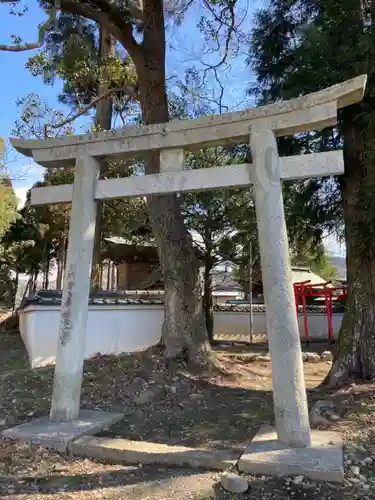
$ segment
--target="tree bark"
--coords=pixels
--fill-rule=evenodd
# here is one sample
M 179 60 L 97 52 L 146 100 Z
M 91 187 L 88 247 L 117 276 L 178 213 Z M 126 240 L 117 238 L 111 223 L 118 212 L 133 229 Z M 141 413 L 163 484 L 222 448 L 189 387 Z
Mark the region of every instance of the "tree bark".
M 62 288 L 62 275 L 63 269 L 62 260 L 60 257 L 57 261 L 57 271 L 56 286 L 56 290 L 61 290 Z
M 374 219 L 375 209 L 375 154 L 373 146 L 375 135 L 375 129 L 371 122 L 375 113 L 375 104 L 368 95 L 362 106 L 353 106 L 343 111 L 343 126 L 345 174 L 342 179 L 341 185 L 344 213 L 347 249 L 348 297 L 345 313 L 339 336 L 337 350 L 332 368 L 325 381 L 328 386 L 334 387 L 351 378 L 360 378 L 364 380 L 375 380 L 375 223 Z M 369 87 L 375 82 L 369 82 Z
M 34 295 L 36 294 L 37 290 L 37 282 L 39 274 L 39 271 L 36 271 L 32 273 L 32 279 L 31 294 Z
M 48 257 L 47 258 L 45 268 L 44 274 L 45 272 L 44 281 L 44 288 L 47 289 L 48 289 L 49 285 L 49 277 L 50 265 L 50 261 Z
M 151 224 L 158 248 L 165 288 L 164 301 L 165 317 L 162 332 L 162 340 L 167 358 L 184 358 L 197 365 L 208 365 L 210 348 L 204 322 L 199 274 L 199 265 L 193 247 L 192 239 L 184 224 L 179 201 L 176 194 L 148 197 L 148 207 Z M 144 36 L 142 46 L 143 58 L 134 60 L 137 70 L 141 109 L 145 125 L 167 122 L 169 120 L 166 90 L 165 57 L 165 33 L 163 4 L 162 0 L 144 0 Z M 152 153 L 146 160 L 146 174 L 157 173 L 160 167 L 160 153 Z
M 209 341 L 211 345 L 214 340 L 214 321 L 213 308 L 212 285 L 212 277 L 211 272 L 212 270 L 211 259 L 212 258 L 208 257 L 204 269 L 204 282 L 203 305 L 205 318 L 205 322 Z
M 210 347 L 204 323 L 199 275 L 199 266 L 193 248 L 192 240 L 184 225 L 179 201 L 176 195 L 153 196 L 148 199 L 149 213 L 152 227 L 158 247 L 165 286 L 165 318 L 162 334 L 162 342 L 165 347 L 165 355 L 169 358 L 177 358 L 187 355 L 189 360 L 200 365 L 206 365 L 210 358 Z M 139 44 L 133 36 L 133 25 L 122 9 L 118 9 L 115 2 L 101 2 L 106 8 L 95 9 L 87 2 L 62 2 L 61 7 L 64 11 L 88 17 L 105 27 L 124 45 L 137 69 L 139 99 L 145 125 L 168 122 L 168 103 L 166 93 L 165 54 L 165 32 L 163 0 L 143 0 L 143 22 L 142 27 L 143 41 Z M 153 153 L 145 160 L 146 174 L 159 172 L 160 157 L 159 153 Z
M 12 310 L 14 311 L 16 307 L 16 303 L 18 290 L 19 286 L 19 272 L 20 271 L 16 270 L 14 284 L 14 292 L 12 300 Z
M 91 276 L 91 288 L 95 290 L 99 290 L 101 285 L 100 280 L 101 252 L 101 243 L 103 224 L 103 219 L 104 205 L 103 201 L 97 201 L 97 211 L 95 228 L 92 273 Z M 95 124 L 95 128 L 100 131 L 105 130 L 110 130 L 112 126 L 112 95 L 106 99 L 102 99 L 98 104 L 96 109 Z M 112 35 L 104 27 L 100 27 L 100 60 L 102 62 L 109 58 L 113 53 L 115 45 Z M 101 95 L 107 91 L 109 87 L 109 78 L 108 71 L 103 71 L 103 80 L 98 87 L 98 95 Z

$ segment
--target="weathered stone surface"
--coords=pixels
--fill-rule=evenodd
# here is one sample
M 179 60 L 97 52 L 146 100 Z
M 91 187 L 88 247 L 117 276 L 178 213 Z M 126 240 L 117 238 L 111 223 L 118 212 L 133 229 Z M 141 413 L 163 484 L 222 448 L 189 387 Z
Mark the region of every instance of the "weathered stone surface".
M 81 410 L 79 419 L 69 422 L 55 423 L 50 421 L 48 417 L 43 417 L 15 427 L 7 429 L 1 433 L 2 436 L 22 441 L 30 442 L 61 452 L 65 452 L 72 441 L 82 436 L 95 434 L 104 428 L 115 423 L 123 418 L 123 414 L 105 412 L 94 410 Z
M 129 126 L 119 130 L 41 141 L 12 139 L 12 146 L 26 156 L 33 156 L 36 161 L 42 165 L 61 164 L 81 156 L 132 156 L 137 153 L 158 149 L 173 148 L 195 148 L 199 145 L 208 145 L 211 141 L 217 145 L 221 142 L 227 143 L 228 139 L 235 142 L 243 143 L 254 120 L 261 120 L 267 123 L 269 128 L 284 135 L 288 135 L 334 124 L 336 121 L 337 109 L 361 100 L 366 83 L 366 76 L 364 75 L 321 91 L 291 100 L 237 112 L 201 118 L 194 120 L 156 124 L 145 127 Z
M 259 355 L 253 360 L 261 362 L 269 362 L 271 361 L 271 357 L 266 355 Z
M 310 444 L 310 429 L 298 324 L 295 309 L 295 299 L 293 289 L 289 250 L 280 177 L 280 163 L 275 135 L 262 119 L 252 124 L 250 141 L 252 156 L 254 163 L 254 188 L 259 242 L 265 302 L 267 310 L 266 320 L 269 345 L 272 356 L 272 374 L 275 417 L 278 436 L 286 443 L 292 446 L 302 446 Z
M 74 180 L 73 201 L 70 216 L 69 241 L 62 299 L 60 323 L 51 408 L 51 419 L 57 422 L 74 420 L 78 418 L 80 410 L 80 398 L 83 375 L 83 364 L 85 351 L 88 310 L 87 306 L 90 288 L 90 280 L 95 230 L 97 204 L 93 198 L 97 179 L 100 169 L 100 163 L 94 158 L 81 157 L 77 159 Z
M 230 493 L 234 493 L 238 494 L 243 493 L 247 491 L 249 486 L 248 481 L 243 477 L 233 473 L 229 472 L 224 472 L 220 477 L 220 482 L 223 488 Z
M 333 356 L 331 352 L 329 351 L 324 351 L 321 355 L 321 359 L 325 361 L 331 361 L 333 360 Z
M 315 402 L 315 403 L 310 412 L 310 422 L 312 426 L 329 426 L 333 422 L 337 422 L 341 420 L 340 416 L 336 412 L 336 406 L 334 401 L 328 400 L 319 400 Z
M 337 422 L 341 420 L 340 416 L 335 413 L 331 412 L 329 412 L 328 417 L 328 419 L 332 422 Z
M 306 352 L 307 362 L 319 362 L 320 360 L 320 355 L 314 352 Z
M 182 192 L 220 188 L 238 187 L 254 183 L 251 174 L 254 167 L 250 164 L 241 164 L 228 167 L 217 166 L 210 169 L 182 170 L 184 169 L 143 176 L 138 176 L 116 179 L 99 180 L 96 184 L 95 195 L 96 200 L 126 197 L 151 195 L 157 193 L 165 194 L 178 191 Z M 280 171 L 281 178 L 288 180 L 305 178 L 313 176 L 325 176 L 342 174 L 344 170 L 342 151 L 327 152 L 303 155 L 303 163 L 299 156 L 285 157 L 280 159 L 281 164 Z M 73 192 L 72 185 L 49 186 L 32 189 L 31 194 L 32 205 L 37 205 L 63 203 L 67 203 L 72 201 Z
M 301 485 L 302 484 L 304 480 L 304 476 L 303 475 L 299 475 L 297 476 L 293 479 L 293 483 L 297 485 Z
M 124 439 L 110 439 L 98 437 L 83 437 L 71 443 L 68 449 L 74 454 L 78 456 L 123 463 L 135 464 L 139 463 L 146 464 L 156 464 L 178 466 L 188 466 L 194 468 L 202 468 L 210 470 L 223 470 L 235 465 L 238 458 L 238 454 L 228 451 L 210 449 L 212 450 L 190 448 L 181 446 L 172 446 L 164 444 L 128 440 Z
M 359 476 L 360 474 L 360 468 L 357 466 L 351 466 L 350 471 L 351 469 L 351 471 L 355 476 Z
M 238 463 L 238 468 L 241 472 L 279 476 L 302 475 L 311 479 L 338 482 L 343 482 L 344 476 L 342 442 L 341 438 L 335 433 L 323 431 L 312 431 L 312 443 L 310 447 L 298 448 L 291 448 L 277 440 L 276 432 L 269 428 L 262 428 L 241 457 Z

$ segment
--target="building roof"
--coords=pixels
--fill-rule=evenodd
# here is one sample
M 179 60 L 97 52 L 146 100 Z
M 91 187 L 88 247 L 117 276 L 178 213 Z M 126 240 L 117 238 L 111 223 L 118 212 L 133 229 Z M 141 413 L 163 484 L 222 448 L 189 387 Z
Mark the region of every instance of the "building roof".
M 113 260 L 137 260 L 157 262 L 158 260 L 158 254 L 157 247 L 146 242 L 142 242 L 141 244 L 134 244 L 123 238 L 117 237 L 103 239 L 107 242 L 107 248 L 103 255 L 103 258 L 109 258 Z
M 303 282 L 306 281 L 310 281 L 310 285 L 311 284 L 315 285 L 325 283 L 327 281 L 321 277 L 310 270 L 309 268 L 296 266 L 292 266 L 292 279 L 293 283 Z
M 212 276 L 212 286 L 214 292 L 233 292 L 237 291 L 240 292 L 242 291 L 241 286 L 234 280 L 233 273 L 224 271 L 213 271 Z

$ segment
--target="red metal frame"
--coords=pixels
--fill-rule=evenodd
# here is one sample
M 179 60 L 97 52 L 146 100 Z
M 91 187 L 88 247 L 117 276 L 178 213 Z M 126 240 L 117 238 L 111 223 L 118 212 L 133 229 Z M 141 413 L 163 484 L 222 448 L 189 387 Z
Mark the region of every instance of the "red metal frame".
M 297 282 L 293 284 L 295 297 L 295 302 L 297 318 L 299 313 L 299 306 L 302 305 L 304 317 L 304 330 L 305 336 L 308 342 L 310 341 L 307 313 L 307 304 L 306 297 L 324 297 L 324 301 L 328 324 L 328 335 L 331 342 L 334 342 L 332 319 L 333 314 L 332 311 L 332 306 L 333 296 L 339 300 L 346 299 L 348 291 L 347 287 L 327 287 L 331 282 L 327 282 L 316 284 L 311 284 L 310 280 L 302 282 Z

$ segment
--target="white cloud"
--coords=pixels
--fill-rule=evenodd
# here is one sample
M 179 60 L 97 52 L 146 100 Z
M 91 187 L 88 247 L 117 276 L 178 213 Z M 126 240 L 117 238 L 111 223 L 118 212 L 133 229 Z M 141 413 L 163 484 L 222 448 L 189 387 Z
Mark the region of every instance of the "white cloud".
M 17 187 L 19 188 L 14 188 L 14 191 L 16 195 L 18 202 L 18 209 L 21 209 L 24 205 L 26 200 L 27 194 L 29 187 Z

